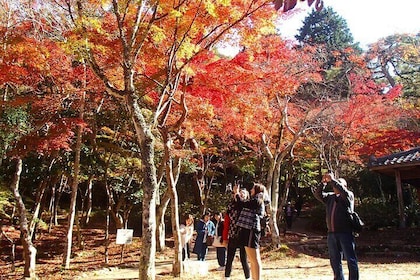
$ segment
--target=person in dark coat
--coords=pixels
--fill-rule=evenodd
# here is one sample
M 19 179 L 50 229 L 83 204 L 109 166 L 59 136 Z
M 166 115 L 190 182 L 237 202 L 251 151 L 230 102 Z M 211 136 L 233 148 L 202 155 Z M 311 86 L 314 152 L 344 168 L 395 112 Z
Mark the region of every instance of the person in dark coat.
M 216 228 L 215 233 L 215 237 L 214 241 L 212 245 L 216 248 L 216 253 L 219 266 L 220 267 L 216 269 L 219 271 L 225 270 L 226 256 L 226 248 L 224 244 L 223 243 L 223 237 L 222 239 L 224 224 L 224 220 L 222 214 L 223 213 L 217 212 L 214 215 L 213 220 L 213 224 L 214 222 Z
M 316 188 L 313 192 L 315 197 L 320 201 L 326 205 L 326 220 L 328 231 L 327 240 L 330 262 L 334 275 L 334 280 L 344 280 L 342 264 L 342 260 L 343 254 L 346 259 L 349 272 L 349 280 L 359 280 L 359 275 L 358 262 L 355 250 L 355 242 L 350 214 L 354 209 L 354 194 L 347 187 L 347 182 L 342 178 L 336 179 L 333 173 L 328 173 L 323 176 L 321 185 Z M 332 184 L 333 192 L 329 192 L 323 191 L 328 184 Z
M 194 248 L 193 249 L 193 253 L 197 254 L 197 260 L 201 261 L 205 261 L 206 256 L 208 251 L 207 238 L 215 235 L 215 227 L 214 223 L 210 220 L 210 213 L 205 213 L 202 217 L 195 228 L 196 228 L 197 236 L 195 242 Z
M 292 227 L 294 213 L 295 211 L 290 201 L 288 201 L 286 206 L 285 209 L 285 216 L 287 228 L 288 229 L 290 230 Z
M 229 280 L 231 274 L 233 261 L 235 257 L 236 251 L 239 247 L 239 253 L 240 259 L 244 273 L 246 279 L 250 279 L 250 269 L 245 249 L 245 247 L 239 238 L 239 229 L 236 224 L 240 213 L 239 209 L 236 206 L 235 195 L 238 190 L 242 200 L 249 200 L 249 192 L 245 189 L 239 190 L 239 184 L 236 183 L 233 188 L 232 193 L 232 199 L 227 208 L 224 221 L 223 242 L 227 247 L 227 257 L 225 269 L 225 279 Z
M 242 200 L 239 194 L 236 195 L 236 200 L 237 204 L 241 210 L 237 223 L 239 230 L 239 238 L 245 247 L 246 254 L 250 262 L 252 279 L 255 280 L 260 280 L 262 273 L 262 263 L 260 253 L 261 224 L 261 220 L 265 214 L 266 205 L 269 204 L 267 191 L 264 185 L 255 182 L 250 192 L 251 198 L 248 200 Z

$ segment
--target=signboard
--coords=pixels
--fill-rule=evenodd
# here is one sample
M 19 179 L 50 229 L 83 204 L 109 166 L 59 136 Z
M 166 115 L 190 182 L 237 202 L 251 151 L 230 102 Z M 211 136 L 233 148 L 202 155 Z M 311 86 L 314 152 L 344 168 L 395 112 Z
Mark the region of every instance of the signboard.
M 129 244 L 132 242 L 133 234 L 133 229 L 117 229 L 116 244 L 120 244 L 121 245 L 125 244 Z

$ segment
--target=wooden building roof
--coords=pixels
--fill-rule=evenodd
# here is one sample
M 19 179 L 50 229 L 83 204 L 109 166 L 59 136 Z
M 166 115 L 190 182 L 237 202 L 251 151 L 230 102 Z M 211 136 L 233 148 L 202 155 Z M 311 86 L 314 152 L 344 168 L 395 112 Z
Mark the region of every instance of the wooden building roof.
M 395 171 L 399 170 L 401 177 L 401 182 L 410 184 L 416 187 L 420 187 L 420 147 L 417 147 L 406 151 L 400 152 L 377 158 L 373 156 L 370 158 L 368 166 L 370 170 L 378 172 L 388 176 L 395 177 Z

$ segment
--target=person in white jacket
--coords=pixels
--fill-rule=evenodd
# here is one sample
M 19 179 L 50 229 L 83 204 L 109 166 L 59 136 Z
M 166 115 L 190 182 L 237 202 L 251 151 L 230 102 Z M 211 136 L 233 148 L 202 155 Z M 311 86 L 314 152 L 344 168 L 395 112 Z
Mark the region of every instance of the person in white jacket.
M 194 219 L 193 215 L 189 214 L 185 220 L 185 224 L 181 224 L 180 227 L 181 238 L 182 254 L 182 258 L 183 262 L 186 259 L 190 259 L 190 248 L 189 244 L 194 232 Z

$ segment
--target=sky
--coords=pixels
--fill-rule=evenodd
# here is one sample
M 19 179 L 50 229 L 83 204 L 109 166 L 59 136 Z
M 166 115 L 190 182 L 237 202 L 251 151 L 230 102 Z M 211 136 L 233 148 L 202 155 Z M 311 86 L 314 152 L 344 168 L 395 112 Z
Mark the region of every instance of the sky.
M 398 33 L 408 33 L 415 34 L 420 32 L 420 0 L 328 0 L 324 0 L 324 6 L 330 6 L 340 16 L 345 19 L 355 42 L 359 42 L 361 47 L 366 48 L 368 44 L 373 43 L 386 36 Z M 299 2 L 295 9 L 297 11 L 281 16 L 285 19 L 280 20 L 280 32 L 284 38 L 293 38 L 297 34 L 298 30 L 303 24 L 304 19 L 313 8 L 308 8 L 307 1 Z

